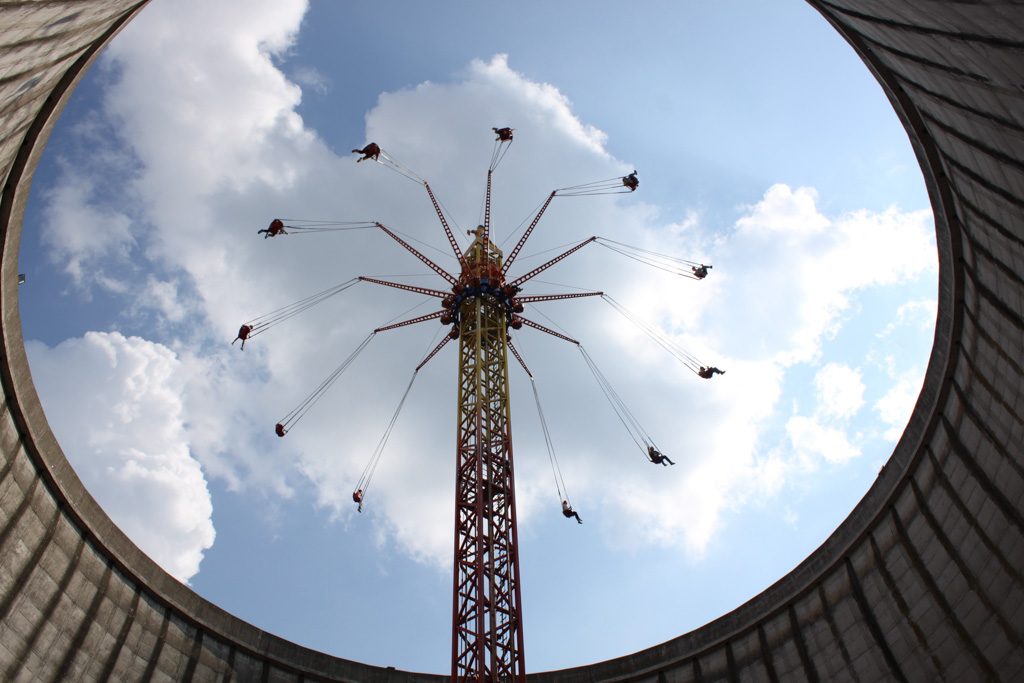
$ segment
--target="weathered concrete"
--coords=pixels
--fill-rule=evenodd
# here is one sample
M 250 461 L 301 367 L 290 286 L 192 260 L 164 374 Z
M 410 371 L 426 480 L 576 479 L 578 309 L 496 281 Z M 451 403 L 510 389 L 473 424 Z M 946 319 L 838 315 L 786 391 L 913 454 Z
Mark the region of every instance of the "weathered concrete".
M 886 90 L 920 160 L 934 210 L 939 251 L 939 312 L 934 345 L 922 392 L 907 429 L 874 486 L 836 532 L 801 565 L 753 600 L 699 629 L 639 653 L 585 667 L 530 676 L 536 683 L 610 681 L 731 681 L 1024 680 L 1024 183 L 1024 6 L 999 1 L 808 0 L 852 45 Z M 17 306 L 17 262 L 22 214 L 32 173 L 50 127 L 78 78 L 112 34 L 144 3 L 126 0 L 37 0 L 0 4 L 0 316 L 0 389 L 0 680 L 93 680 L 440 681 L 441 677 L 376 668 L 323 655 L 272 636 L 222 611 L 164 573 L 126 539 L 82 487 L 48 428 L 26 364 Z

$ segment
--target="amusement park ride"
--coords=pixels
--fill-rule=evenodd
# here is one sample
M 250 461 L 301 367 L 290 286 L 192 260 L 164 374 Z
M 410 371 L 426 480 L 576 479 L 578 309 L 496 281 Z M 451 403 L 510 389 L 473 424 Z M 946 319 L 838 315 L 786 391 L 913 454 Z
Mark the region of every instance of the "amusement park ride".
M 459 245 L 443 209 L 429 184 L 373 143 L 355 152 L 362 155 L 358 161 L 372 160 L 424 186 L 459 266 L 459 273 L 449 273 L 381 222 L 346 222 L 275 219 L 261 233 L 266 238 L 298 233 L 374 229 L 384 232 L 447 283 L 447 290 L 421 287 L 362 275 L 243 324 L 235 341 L 244 342 L 362 281 L 440 299 L 439 311 L 376 328 L 311 394 L 274 426 L 278 436 L 285 436 L 343 373 L 376 334 L 434 319 L 451 328 L 446 335 L 418 364 L 396 410 L 352 495 L 360 511 L 387 441 L 420 369 L 453 339 L 459 341 L 451 675 L 453 681 L 522 681 L 525 677 L 521 592 L 510 413 L 508 355 L 509 350 L 533 383 L 533 376 L 513 342 L 510 331 L 528 327 L 571 343 L 579 349 L 605 396 L 645 457 L 654 464 L 671 465 L 610 384 L 578 340 L 522 316 L 526 305 L 540 302 L 600 296 L 696 374 L 707 379 L 721 370 L 705 366 L 658 330 L 641 320 L 603 292 L 522 295 L 523 288 L 530 280 L 593 242 L 641 262 L 692 279 L 704 279 L 710 266 L 592 236 L 520 276 L 508 273 L 551 202 L 558 197 L 635 192 L 639 184 L 636 171 L 626 176 L 551 191 L 507 257 L 491 240 L 491 179 L 514 139 L 513 128 L 494 128 L 496 138 L 487 175 L 482 225 L 468 232 L 474 239 L 465 252 Z M 564 515 L 581 520 L 569 504 L 534 382 L 533 390 Z

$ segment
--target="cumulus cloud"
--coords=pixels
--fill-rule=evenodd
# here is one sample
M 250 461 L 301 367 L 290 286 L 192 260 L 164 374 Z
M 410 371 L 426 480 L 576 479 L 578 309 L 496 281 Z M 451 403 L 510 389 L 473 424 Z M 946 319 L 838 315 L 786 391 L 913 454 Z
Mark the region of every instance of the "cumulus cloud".
M 132 220 L 129 216 L 98 201 L 95 179 L 65 170 L 60 184 L 50 191 L 44 199 L 42 242 L 50 248 L 51 256 L 64 270 L 76 284 L 92 286 L 97 284 L 118 292 L 123 285 L 105 274 L 99 264 L 108 259 L 122 260 L 126 258 L 135 242 L 131 229 Z
M 179 294 L 179 283 L 174 280 L 160 280 L 149 274 L 146 278 L 144 288 L 139 292 L 135 305 L 136 309 L 152 309 L 158 312 L 162 319 L 170 323 L 181 323 L 189 311 L 185 298 Z
M 851 295 L 860 290 L 910 280 L 935 269 L 936 260 L 930 211 L 901 212 L 894 207 L 879 213 L 857 211 L 831 218 L 823 217 L 814 206 L 814 190 L 776 185 L 737 223 L 738 229 L 716 258 L 732 272 L 743 272 L 743 282 L 736 282 L 737 294 L 760 304 L 754 311 L 742 306 L 739 310 L 747 318 L 766 352 L 779 354 L 776 359 L 785 364 L 814 361 L 824 339 L 834 336 L 850 306 Z M 723 322 L 733 328 L 739 323 L 728 310 Z M 735 340 L 749 347 L 749 338 Z
M 890 389 L 880 398 L 875 402 L 873 407 L 879 418 L 887 427 L 883 434 L 883 438 L 894 442 L 900 438 L 921 390 L 923 374 L 919 369 L 913 369 L 904 373 Z
M 849 421 L 863 405 L 865 388 L 860 370 L 839 363 L 831 362 L 818 369 L 814 379 L 816 399 L 810 416 L 795 412 L 786 422 L 786 433 L 793 453 L 789 460 L 790 466 L 807 471 L 814 471 L 822 461 L 833 464 L 843 463 L 861 455 L 861 448 L 855 444 L 848 433 Z
M 290 496 L 296 473 L 313 483 L 319 505 L 345 524 L 354 516 L 349 492 L 372 452 L 413 369 L 440 331 L 435 323 L 377 336 L 329 394 L 285 440 L 272 436 L 273 422 L 299 401 L 375 327 L 417 303 L 418 298 L 364 284 L 248 344 L 244 352 L 226 348 L 241 322 L 355 275 L 390 275 L 414 284 L 441 285 L 424 267 L 378 232 L 258 239 L 254 232 L 274 216 L 378 220 L 410 234 L 445 268 L 455 266 L 422 187 L 379 166 L 336 155 L 295 113 L 302 92 L 276 69 L 272 60 L 293 41 L 306 3 L 263 0 L 237 17 L 238 4 L 153 3 L 109 50 L 120 74 L 107 102 L 140 164 L 131 184 L 153 228 L 144 235 L 144 254 L 172 277 L 147 284 L 149 306 L 182 323 L 190 348 L 179 357 L 204 368 L 182 392 L 190 407 L 192 451 L 209 471 L 239 489 L 256 486 Z M 529 294 L 568 290 L 556 283 L 603 289 L 696 356 L 728 370 L 710 382 L 699 380 L 599 300 L 531 306 L 526 315 L 561 326 L 582 341 L 647 429 L 679 466 L 652 468 L 623 433 L 574 347 L 526 330 L 515 336 L 538 378 L 562 464 L 578 507 L 607 511 L 599 518 L 610 543 L 654 543 L 701 554 L 729 513 L 753 497 L 778 494 L 795 462 L 809 456 L 842 463 L 857 450 L 828 419 L 846 419 L 861 407 L 864 391 L 855 369 L 827 366 L 819 375 L 820 412 L 792 416 L 786 429 L 790 450 L 770 441 L 765 426 L 778 418 L 787 371 L 818 361 L 824 341 L 838 330 L 858 291 L 915 278 L 935 266 L 928 212 L 854 212 L 830 217 L 818 207 L 814 189 L 773 185 L 729 226 L 707 226 L 698 211 L 663 217 L 641 194 L 554 201 L 515 270 L 538 264 L 556 248 L 594 234 L 715 264 L 710 278 L 699 283 L 647 270 L 593 245 L 530 284 Z M 429 180 L 461 232 L 479 221 L 484 177 L 495 124 L 516 127 L 516 141 L 496 175 L 493 210 L 496 240 L 507 252 L 513 231 L 553 188 L 629 173 L 634 161 L 614 159 L 605 149 L 606 135 L 583 119 L 556 86 L 531 80 L 501 55 L 473 62 L 451 79 L 381 94 L 353 148 L 371 139 Z M 360 522 L 377 524 L 383 538 L 427 563 L 450 563 L 453 472 L 454 353 L 446 353 L 424 370 L 397 425 Z M 521 524 L 558 510 L 528 387 L 512 369 Z M 184 281 L 199 294 L 184 313 L 173 305 Z M 61 256 L 69 262 L 82 250 L 71 247 Z M 181 36 L 189 35 L 191 50 L 181 50 Z M 199 14 L 207 31 L 192 31 Z
M 317 69 L 311 66 L 306 65 L 295 68 L 292 74 L 292 78 L 300 85 L 308 88 L 314 92 L 321 95 L 325 94 L 329 91 L 331 83 L 330 79 Z
M 795 190 L 784 184 L 777 184 L 768 189 L 761 201 L 749 208 L 749 212 L 737 221 L 737 227 L 740 231 L 750 235 L 765 235 L 778 237 L 791 243 L 808 236 L 822 234 L 831 222 L 818 211 L 816 204 L 817 200 L 817 191 L 812 188 L 802 187 Z
M 787 422 L 786 429 L 796 455 L 805 467 L 814 468 L 818 457 L 832 463 L 841 463 L 860 455 L 860 449 L 853 445 L 845 431 L 839 427 L 822 425 L 815 417 L 796 415 Z
M 845 365 L 833 362 L 827 364 L 819 370 L 815 377 L 815 386 L 820 410 L 825 414 L 832 417 L 847 419 L 853 416 L 864 403 L 864 392 L 865 388 L 860 371 Z
M 629 296 L 630 306 L 645 311 L 645 317 L 674 332 L 676 340 L 702 358 L 712 358 L 730 373 L 714 379 L 698 394 L 661 386 L 664 395 L 682 395 L 681 402 L 694 419 L 677 421 L 675 431 L 663 423 L 676 442 L 695 446 L 685 456 L 698 460 L 697 472 L 713 477 L 701 490 L 709 499 L 700 511 L 682 510 L 696 499 L 683 488 L 665 488 L 665 505 L 654 515 L 663 531 L 672 519 L 678 530 L 669 536 L 685 540 L 692 552 L 703 548 L 724 513 L 752 498 L 776 494 L 793 473 L 815 470 L 824 462 L 836 466 L 860 455 L 859 437 L 849 434 L 850 421 L 863 405 L 866 387 L 859 369 L 831 362 L 817 369 L 812 385 L 813 393 L 803 399 L 803 407 L 784 419 L 785 442 L 773 443 L 767 430 L 785 411 L 778 402 L 787 374 L 818 364 L 823 346 L 839 331 L 858 293 L 895 283 L 911 281 L 936 269 L 929 212 L 901 212 L 894 208 L 878 213 L 860 211 L 830 217 L 818 210 L 815 190 L 776 185 L 768 189 L 761 201 L 747 208 L 730 232 L 714 234 L 701 224 L 659 234 L 662 249 L 677 244 L 676 251 L 714 260 L 713 276 L 696 288 L 635 283 Z M 871 256 L 886 239 L 902 244 L 901 257 Z M 623 341 L 643 349 L 641 337 L 624 337 Z
M 937 299 L 931 298 L 929 299 L 917 299 L 905 302 L 897 308 L 895 319 L 890 322 L 877 336 L 881 338 L 889 337 L 898 329 L 912 324 L 920 329 L 927 330 L 934 328 L 937 312 Z
M 45 402 L 48 421 L 83 483 L 115 522 L 146 553 L 176 578 L 186 582 L 198 572 L 203 553 L 214 544 L 211 500 L 201 468 L 189 451 L 185 409 L 181 399 L 186 381 L 180 361 L 167 347 L 134 337 L 125 337 L 118 333 L 89 332 L 83 338 L 69 339 L 52 348 L 31 340 L 27 345 L 34 381 Z

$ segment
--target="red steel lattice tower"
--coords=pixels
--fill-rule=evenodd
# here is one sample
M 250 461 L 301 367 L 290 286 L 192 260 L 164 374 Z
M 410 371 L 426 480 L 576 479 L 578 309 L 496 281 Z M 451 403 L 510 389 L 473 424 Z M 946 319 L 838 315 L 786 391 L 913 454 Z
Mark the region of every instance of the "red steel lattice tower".
M 525 672 L 509 393 L 508 386 L 507 343 L 508 309 L 498 298 L 487 296 L 468 296 L 458 307 L 459 365 L 456 468 L 452 667 L 452 681 L 523 681 Z M 503 285 L 501 252 L 489 242 L 483 228 L 466 254 L 461 281 L 469 289 L 499 291 Z

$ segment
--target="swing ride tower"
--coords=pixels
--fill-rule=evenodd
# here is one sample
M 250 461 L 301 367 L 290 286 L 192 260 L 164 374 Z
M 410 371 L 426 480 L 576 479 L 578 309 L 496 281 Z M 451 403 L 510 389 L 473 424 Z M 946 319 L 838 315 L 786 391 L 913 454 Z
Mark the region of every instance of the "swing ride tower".
M 487 238 L 486 227 L 477 229 L 477 237 L 466 254 L 460 283 L 463 291 L 476 292 L 459 302 L 457 327 L 459 342 L 457 421 L 452 634 L 452 681 L 507 681 L 524 679 L 523 633 L 508 376 L 508 308 L 501 298 L 491 293 L 502 291 L 501 253 Z
M 457 274 L 449 273 L 381 222 L 300 221 L 296 219 L 276 219 L 261 233 L 266 237 L 341 230 L 380 230 L 447 282 L 447 289 L 434 289 L 362 275 L 243 324 L 236 340 L 246 341 L 362 281 L 441 299 L 441 310 L 378 327 L 304 400 L 274 427 L 278 436 L 284 437 L 322 396 L 377 334 L 437 319 L 449 332 L 418 364 L 382 438 L 353 491 L 353 500 L 361 511 L 380 457 L 419 371 L 449 343 L 458 340 L 451 679 L 455 683 L 525 682 L 524 640 L 509 389 L 509 355 L 510 351 L 531 381 L 556 486 L 565 517 L 574 516 L 554 452 L 534 378 L 512 340 L 511 331 L 528 327 L 575 344 L 645 459 L 656 446 L 577 340 L 523 317 L 525 304 L 599 296 L 644 330 L 693 371 L 703 370 L 696 359 L 638 320 L 602 291 L 583 291 L 522 296 L 519 292 L 531 279 L 593 242 L 638 261 L 694 279 L 704 278 L 708 266 L 663 255 L 593 235 L 523 274 L 508 279 L 508 272 L 554 198 L 632 192 L 639 185 L 635 170 L 631 175 L 553 190 L 540 206 L 506 258 L 491 240 L 491 198 L 493 174 L 512 141 L 512 129 L 493 129 L 498 135 L 488 170 L 481 225 L 468 233 L 475 238 L 463 253 L 441 205 L 429 184 L 374 143 L 357 152 L 424 187 L 460 269 Z

